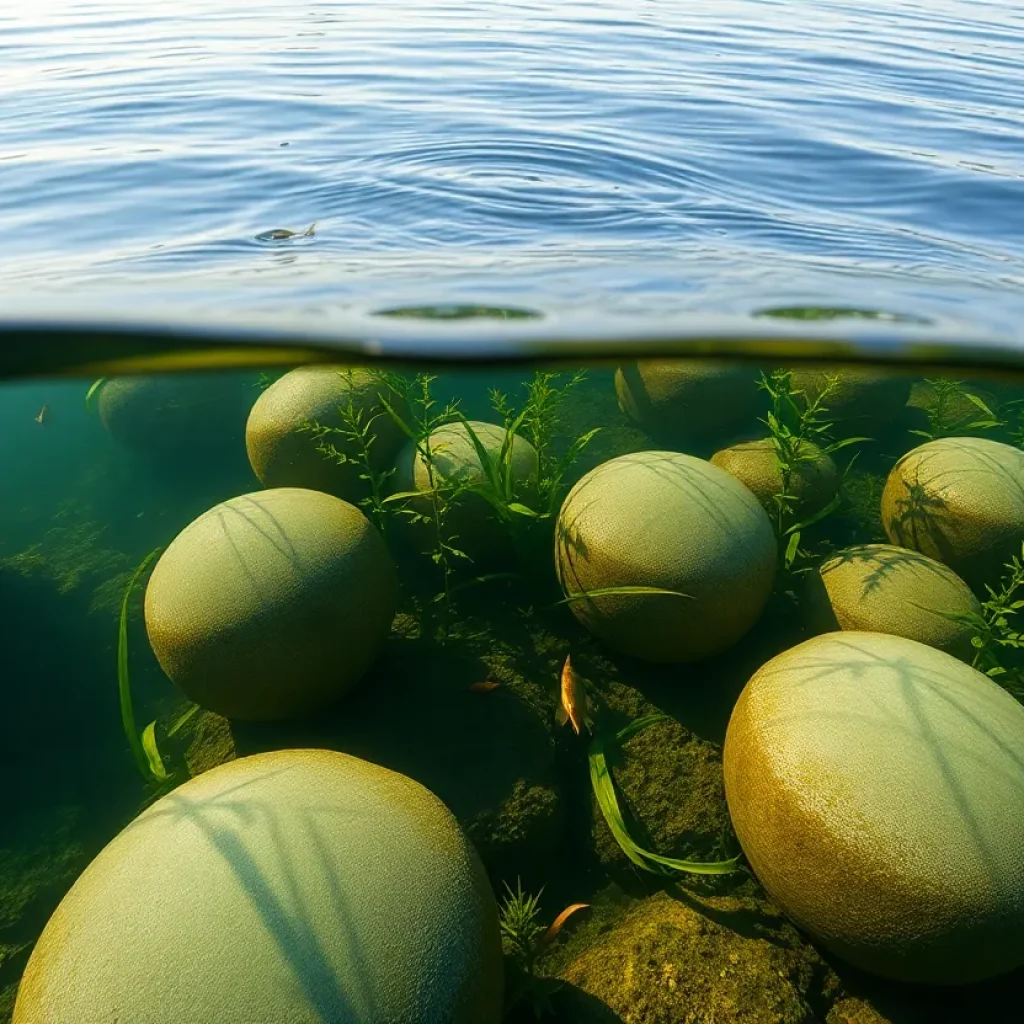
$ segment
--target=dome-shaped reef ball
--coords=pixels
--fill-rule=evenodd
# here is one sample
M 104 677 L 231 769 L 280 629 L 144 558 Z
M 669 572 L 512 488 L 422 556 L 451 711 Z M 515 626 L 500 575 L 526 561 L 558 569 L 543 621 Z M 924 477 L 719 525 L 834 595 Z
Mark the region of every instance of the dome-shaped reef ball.
M 174 540 L 156 563 L 145 594 L 145 621 L 153 651 L 166 674 L 197 704 L 233 719 L 266 720 L 299 716 L 337 696 L 363 675 L 384 643 L 396 608 L 397 582 L 394 566 L 378 533 L 358 508 L 331 496 L 312 490 L 281 488 L 239 496 L 214 507 L 187 526 Z
M 738 444 L 715 453 L 710 461 L 735 477 L 752 491 L 769 515 L 776 515 L 775 496 L 781 494 L 783 487 L 783 469 L 772 439 L 762 439 Z M 798 443 L 788 484 L 788 492 L 795 500 L 789 507 L 797 516 L 810 515 L 823 509 L 836 495 L 839 485 L 839 474 L 831 457 L 811 442 L 803 441 Z
M 785 913 L 833 952 L 864 970 L 904 981 L 939 984 L 969 983 L 1024 965 L 1024 708 L 992 680 L 944 652 L 902 637 L 869 632 L 839 632 L 811 639 L 769 661 L 749 681 L 732 712 L 723 752 L 727 802 L 739 841 L 761 883 Z
M 195 778 L 148 808 L 96 857 L 58 906 L 33 950 L 13 1010 L 16 1024 L 96 1024 L 117 1021 L 157 1024 L 400 1024 L 497 1024 L 502 1014 L 502 960 L 495 901 L 475 852 L 442 802 L 414 780 L 354 757 L 327 750 L 285 750 L 238 759 Z
M 675 452 L 647 451 L 622 456 L 598 466 L 578 481 L 564 501 L 556 528 L 555 558 L 558 575 L 576 618 L 591 632 L 618 651 L 654 662 L 694 661 L 724 651 L 757 621 L 769 596 L 776 571 L 777 546 L 768 516 L 750 491 L 731 475 L 703 460 Z M 685 595 L 633 594 L 582 596 L 605 588 L 657 587 Z
M 910 395 L 911 381 L 909 377 L 859 368 L 813 369 L 798 368 L 791 371 L 790 379 L 793 388 L 802 392 L 808 401 L 815 401 L 827 390 L 823 401 L 827 412 L 822 414 L 822 419 L 842 425 L 839 436 L 861 434 L 877 439 L 877 428 L 889 426 L 903 414 Z
M 970 641 L 975 631 L 960 617 L 981 614 L 981 606 L 967 584 L 945 565 L 916 551 L 884 544 L 866 544 L 845 549 L 808 575 L 810 603 L 816 628 L 825 633 L 837 629 L 879 632 L 906 637 L 969 660 L 974 649 Z
M 357 455 L 358 442 L 337 429 L 346 426 L 341 410 L 351 413 L 369 427 L 371 464 L 375 472 L 387 471 L 406 436 L 381 403 L 381 395 L 401 417 L 409 412 L 403 398 L 390 389 L 384 377 L 369 370 L 317 365 L 291 370 L 268 387 L 251 407 L 245 434 L 249 461 L 258 479 L 267 487 L 301 487 L 320 490 L 352 501 L 368 495 L 370 485 L 359 477 L 367 471 L 356 461 L 340 463 L 317 448 L 320 441 L 308 428 L 314 424 L 334 429 L 321 439 L 349 458 Z
M 103 383 L 97 399 L 96 409 L 107 431 L 119 443 L 141 454 L 196 456 L 197 452 L 240 445 L 244 431 L 246 413 L 253 391 L 248 375 L 229 373 L 138 376 L 109 379 Z
M 466 492 L 456 496 L 447 514 L 446 527 L 448 534 L 458 537 L 453 543 L 476 563 L 488 562 L 500 557 L 505 539 L 492 505 L 480 495 Z M 441 485 L 472 485 L 484 483 L 486 475 L 480 456 L 464 423 L 460 421 L 438 427 L 429 437 L 433 473 Z M 538 474 L 538 456 L 532 445 L 521 436 L 515 435 L 511 447 L 510 474 L 519 500 L 530 501 L 536 486 Z M 400 452 L 396 462 L 392 485 L 395 492 L 431 491 L 431 474 L 423 454 L 410 443 Z M 481 421 L 469 421 L 469 427 L 493 462 L 498 463 L 507 434 L 503 427 Z M 431 525 L 420 523 L 409 526 L 418 546 L 425 550 L 432 548 L 434 537 Z M 411 499 L 408 505 L 424 515 L 432 515 L 433 507 L 429 497 Z
M 1004 571 L 1004 564 L 1020 553 L 1024 535 L 1024 451 L 989 439 L 957 437 L 931 441 L 907 453 L 892 468 L 884 488 L 881 505 L 882 524 L 890 541 L 901 546 L 912 548 L 946 563 L 978 593 L 985 584 L 995 584 Z
M 710 453 L 714 448 L 756 428 L 758 414 L 767 407 L 767 398 L 758 386 L 756 373 L 745 368 L 709 362 L 674 360 L 643 360 L 620 367 L 616 372 L 615 385 L 620 408 L 643 428 L 663 441 L 670 441 Z

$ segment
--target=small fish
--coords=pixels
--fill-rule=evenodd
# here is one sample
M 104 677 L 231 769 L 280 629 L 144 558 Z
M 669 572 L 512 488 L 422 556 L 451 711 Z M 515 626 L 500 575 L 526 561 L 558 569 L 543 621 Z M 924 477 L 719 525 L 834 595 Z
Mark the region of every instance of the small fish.
M 590 702 L 583 682 L 572 669 L 570 657 L 567 656 L 561 676 L 560 704 L 555 717 L 560 726 L 570 721 L 578 736 L 584 728 L 589 734 L 593 727 Z
M 45 424 L 48 418 L 48 404 L 44 404 L 36 417 L 34 417 L 35 421 L 36 422 L 41 425 Z
M 501 687 L 502 683 L 488 680 L 474 683 L 469 686 L 469 691 L 475 693 L 489 693 Z
M 558 915 L 555 920 L 543 935 L 541 941 L 542 945 L 547 945 L 555 940 L 565 924 L 572 915 L 581 910 L 588 909 L 591 905 L 584 903 L 576 903 L 569 906 Z
M 289 229 L 274 229 L 260 233 L 255 238 L 260 241 L 273 241 L 282 240 L 299 237 L 314 237 L 316 222 L 313 222 L 305 231 L 299 232 L 293 231 Z

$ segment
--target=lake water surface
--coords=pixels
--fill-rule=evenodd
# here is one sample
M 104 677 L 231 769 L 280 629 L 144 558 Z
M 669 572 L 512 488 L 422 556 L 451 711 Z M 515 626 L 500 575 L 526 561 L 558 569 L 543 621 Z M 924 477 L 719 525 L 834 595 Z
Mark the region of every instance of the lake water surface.
M 1013 336 L 1020 333 L 1024 300 L 1024 14 L 1013 0 L 867 0 L 592 0 L 564 3 L 417 0 L 339 3 L 280 0 L 183 0 L 159 5 L 101 0 L 6 3 L 0 16 L 0 231 L 0 298 L 8 309 L 51 310 L 55 300 L 119 311 L 170 303 L 176 311 L 367 311 L 397 304 L 468 302 L 639 316 L 691 311 L 739 313 L 792 304 L 851 305 L 969 324 Z M 315 221 L 314 236 L 260 241 L 272 229 L 302 230 Z

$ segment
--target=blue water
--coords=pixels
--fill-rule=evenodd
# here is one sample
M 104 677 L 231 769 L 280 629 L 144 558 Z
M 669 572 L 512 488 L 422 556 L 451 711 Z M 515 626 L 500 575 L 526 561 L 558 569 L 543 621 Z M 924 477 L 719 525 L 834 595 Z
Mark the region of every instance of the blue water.
M 162 305 L 179 311 L 368 311 L 397 304 L 462 301 L 629 315 L 699 311 L 745 313 L 777 304 L 855 305 L 1021 334 L 1024 315 L 1024 16 L 1017 0 L 866 0 L 603 0 L 513 3 L 488 0 L 320 3 L 279 0 L 177 0 L 165 3 L 28 0 L 4 4 L 0 16 L 0 299 L 6 309 L 95 308 L 125 312 Z M 316 221 L 314 237 L 259 242 L 255 236 L 272 229 L 301 230 Z

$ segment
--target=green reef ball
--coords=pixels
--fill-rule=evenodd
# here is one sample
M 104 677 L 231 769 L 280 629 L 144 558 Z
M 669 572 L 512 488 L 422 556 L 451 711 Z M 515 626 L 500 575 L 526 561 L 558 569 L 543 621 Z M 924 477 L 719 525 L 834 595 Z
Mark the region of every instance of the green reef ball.
M 315 423 L 332 429 L 344 427 L 341 409 L 351 413 L 369 427 L 371 467 L 378 473 L 386 472 L 406 436 L 380 403 L 381 395 L 401 417 L 408 413 L 405 400 L 389 389 L 379 373 L 333 365 L 313 365 L 291 370 L 269 386 L 252 405 L 245 431 L 246 450 L 254 473 L 265 487 L 301 487 L 320 490 L 348 500 L 357 500 L 370 494 L 368 483 L 360 478 L 367 470 L 355 460 L 342 463 L 318 449 L 319 440 L 308 428 Z M 321 440 L 349 458 L 358 455 L 358 442 L 334 429 Z
M 102 382 L 96 401 L 96 409 L 109 435 L 125 447 L 145 455 L 185 455 L 195 458 L 197 450 L 207 451 L 212 447 L 228 448 L 240 444 L 244 432 L 247 406 L 253 392 L 248 375 L 224 373 L 189 374 L 163 374 L 114 378 Z
M 207 771 L 156 802 L 110 842 L 77 880 L 47 924 L 27 965 L 14 1010 L 16 1024 L 97 1024 L 117 1021 L 153 1024 L 498 1024 L 501 1018 L 503 979 L 497 907 L 476 853 L 441 800 L 412 779 L 349 755 L 325 750 L 284 750 L 247 757 Z
M 338 696 L 363 675 L 385 642 L 397 600 L 397 576 L 389 554 L 376 529 L 356 507 L 322 492 L 293 488 L 278 488 L 236 497 L 214 507 L 190 524 L 171 543 L 154 567 L 145 595 L 145 622 L 151 645 L 162 668 L 190 699 L 210 710 L 240 720 L 272 720 L 302 715 Z
M 914 639 L 969 661 L 974 649 L 971 642 L 974 631 L 963 617 L 981 615 L 981 605 L 966 583 L 945 565 L 914 550 L 883 544 L 865 544 L 844 549 L 807 576 L 812 614 L 820 631 L 829 632 L 838 629 L 887 633 Z
M 642 427 L 656 436 L 701 448 L 720 445 L 757 426 L 758 416 L 766 406 L 767 398 L 758 387 L 756 374 L 744 368 L 710 362 L 654 359 L 623 365 L 616 371 L 615 386 L 620 408 Z
M 811 639 L 773 658 L 754 674 L 741 694 L 729 721 L 724 750 L 726 799 L 738 839 L 756 875 L 778 907 L 833 953 L 867 971 L 902 981 L 932 984 L 965 984 L 1001 974 L 1024 965 L 1024 707 L 988 677 L 940 650 L 902 637 L 870 632 L 837 632 Z
M 792 370 L 790 377 L 792 388 L 802 392 L 808 402 L 818 399 L 827 388 L 831 380 L 835 380 L 835 386 L 823 401 L 828 412 L 823 414 L 823 419 L 843 425 L 843 437 L 853 432 L 860 433 L 873 437 L 872 428 L 888 426 L 903 414 L 911 393 L 911 378 L 896 374 L 880 373 L 876 370 L 854 367 L 833 369 L 796 368 Z
M 1020 554 L 1024 536 L 1024 451 L 1006 444 L 982 438 L 956 437 L 930 441 L 905 454 L 891 470 L 882 495 L 881 512 L 883 526 L 891 543 L 918 550 L 948 565 L 980 594 L 985 584 L 996 585 L 1009 559 Z
M 776 571 L 777 545 L 769 518 L 750 490 L 725 471 L 701 459 L 675 452 L 646 451 L 615 458 L 596 467 L 577 482 L 563 503 L 556 528 L 555 557 L 557 573 L 575 617 L 592 633 L 618 651 L 654 662 L 694 661 L 724 651 L 745 634 L 758 619 L 771 592 Z M 607 588 L 656 587 L 676 594 L 596 593 Z
M 479 421 L 468 421 L 469 428 L 461 421 L 440 426 L 429 435 L 433 480 L 442 488 L 484 484 L 488 476 L 470 433 L 471 429 L 494 466 L 499 462 L 507 433 L 502 426 Z M 454 496 L 444 522 L 448 535 L 457 538 L 452 542 L 476 563 L 494 561 L 507 541 L 492 505 L 479 494 L 465 492 Z M 511 445 L 510 474 L 518 500 L 529 502 L 536 487 L 539 469 L 537 452 L 525 438 L 515 434 Z M 432 487 L 431 471 L 422 453 L 411 442 L 399 453 L 391 486 L 395 492 L 431 491 Z M 432 547 L 434 536 L 430 525 L 420 523 L 409 525 L 418 546 L 426 550 Z M 428 496 L 410 499 L 406 506 L 425 516 L 433 516 L 433 504 Z
M 710 461 L 734 476 L 754 493 L 758 500 L 770 515 L 776 514 L 776 505 L 773 499 L 783 491 L 783 470 L 775 445 L 770 438 L 741 443 L 715 453 Z M 799 515 L 810 515 L 823 509 L 835 496 L 839 487 L 839 474 L 831 457 L 810 441 L 800 441 L 797 447 L 798 456 L 790 473 L 787 491 L 795 500 L 789 509 Z

